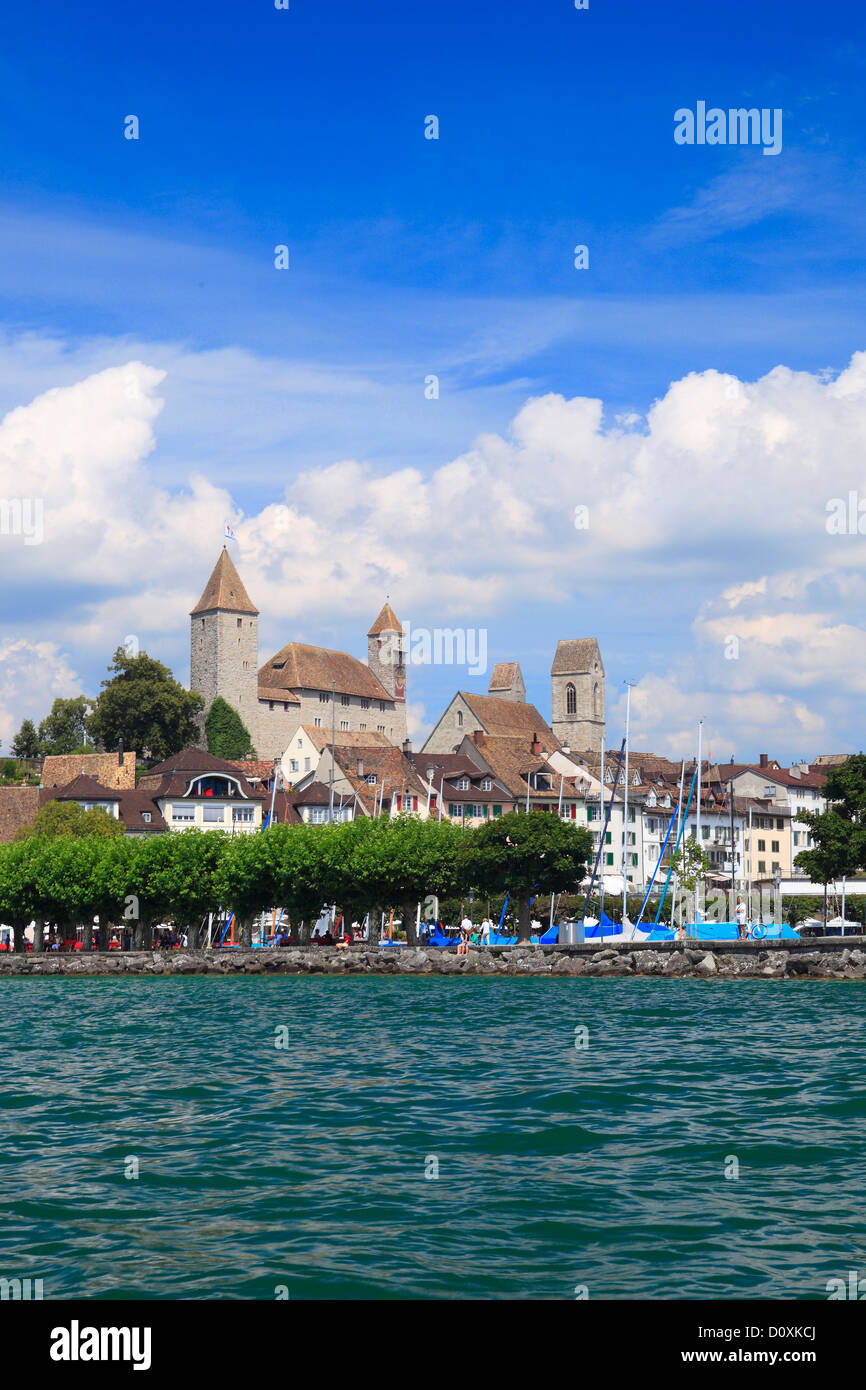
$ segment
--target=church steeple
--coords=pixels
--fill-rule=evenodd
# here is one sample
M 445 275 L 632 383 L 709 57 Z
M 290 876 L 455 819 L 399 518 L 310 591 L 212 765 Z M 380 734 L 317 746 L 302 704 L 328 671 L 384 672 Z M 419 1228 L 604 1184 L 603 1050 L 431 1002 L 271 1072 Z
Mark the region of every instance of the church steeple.
M 227 550 L 224 546 L 199 601 L 191 611 L 191 616 L 217 611 L 244 613 L 257 616 L 259 612 L 252 603 Z

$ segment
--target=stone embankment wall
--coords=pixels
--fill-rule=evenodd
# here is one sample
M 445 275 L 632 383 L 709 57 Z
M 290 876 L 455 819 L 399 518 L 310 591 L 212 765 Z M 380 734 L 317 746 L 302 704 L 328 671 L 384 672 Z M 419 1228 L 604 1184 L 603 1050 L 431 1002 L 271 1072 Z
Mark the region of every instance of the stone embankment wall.
M 696 977 L 705 979 L 760 978 L 859 980 L 866 978 L 866 938 L 852 938 L 758 945 L 749 942 L 653 944 L 633 943 L 600 949 L 591 946 L 470 949 L 467 956 L 457 956 L 454 950 L 354 947 L 343 950 L 328 947 L 282 948 L 263 950 L 222 950 L 88 953 L 0 954 L 0 979 L 11 976 L 52 976 L 306 974 L 344 975 L 373 974 L 417 974 L 621 977 L 630 976 Z

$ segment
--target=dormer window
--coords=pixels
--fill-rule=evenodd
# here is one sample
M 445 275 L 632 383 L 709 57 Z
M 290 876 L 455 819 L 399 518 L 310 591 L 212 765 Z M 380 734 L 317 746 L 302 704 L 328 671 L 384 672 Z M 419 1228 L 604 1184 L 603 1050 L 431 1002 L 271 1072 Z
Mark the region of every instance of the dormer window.
M 482 790 L 489 791 L 492 789 L 492 782 L 490 778 L 483 778 L 480 785 Z
M 151 823 L 152 815 L 150 811 L 146 811 L 142 813 L 142 819 L 144 823 Z
M 371 774 L 367 776 L 366 781 L 369 785 L 376 785 L 376 778 L 375 774 Z
M 469 786 L 469 781 L 467 777 L 462 777 L 457 781 L 456 786 L 458 790 L 468 790 Z

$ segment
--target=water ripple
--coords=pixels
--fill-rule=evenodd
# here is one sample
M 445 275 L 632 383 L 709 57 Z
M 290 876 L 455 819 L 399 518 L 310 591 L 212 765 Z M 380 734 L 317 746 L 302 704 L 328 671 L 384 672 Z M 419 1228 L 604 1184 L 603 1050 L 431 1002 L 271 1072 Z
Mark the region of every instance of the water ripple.
M 0 1275 L 44 1278 L 45 1297 L 273 1298 L 283 1284 L 293 1297 L 570 1297 L 584 1283 L 594 1298 L 825 1297 L 826 1279 L 866 1265 L 866 1203 L 860 1174 L 866 1152 L 866 1084 L 861 1080 L 866 996 L 857 986 L 823 982 L 563 979 L 321 978 L 7 979 L 0 994 Z M 575 1029 L 586 1028 L 588 1046 L 575 1048 Z M 280 1028 L 288 1029 L 288 1050 L 275 1047 Z M 736 1181 L 724 1176 L 733 1159 L 740 1167 Z

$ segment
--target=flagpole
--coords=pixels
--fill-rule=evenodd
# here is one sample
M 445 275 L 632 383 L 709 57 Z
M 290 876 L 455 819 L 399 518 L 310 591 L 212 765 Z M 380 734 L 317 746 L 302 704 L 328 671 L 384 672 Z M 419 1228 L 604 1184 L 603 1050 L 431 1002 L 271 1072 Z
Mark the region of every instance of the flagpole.
M 700 720 L 698 726 L 697 777 L 697 794 L 696 838 L 698 849 L 701 852 L 701 815 L 702 793 L 702 728 L 703 720 Z M 695 934 L 697 924 L 700 896 L 701 876 L 698 868 L 698 877 L 696 885 L 695 912 Z
M 622 904 L 622 921 L 621 925 L 624 933 L 627 911 L 627 891 L 628 887 L 627 868 L 628 811 L 629 763 L 630 693 L 633 683 L 626 681 L 627 689 L 626 729 L 625 738 L 625 764 L 623 849 L 623 881 Z
M 602 857 L 602 871 L 600 878 L 599 903 L 600 903 L 599 932 L 600 937 L 603 943 L 604 899 L 604 844 L 602 843 L 604 834 L 604 786 L 605 764 L 605 739 L 602 735 L 601 746 L 600 779 L 600 827 L 599 832 Z

